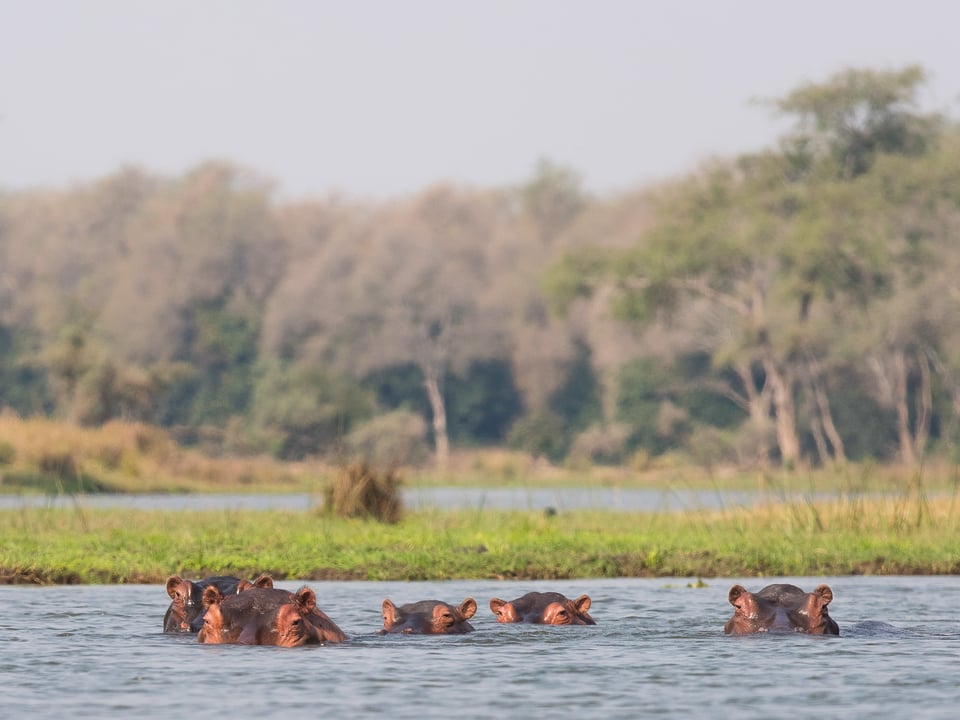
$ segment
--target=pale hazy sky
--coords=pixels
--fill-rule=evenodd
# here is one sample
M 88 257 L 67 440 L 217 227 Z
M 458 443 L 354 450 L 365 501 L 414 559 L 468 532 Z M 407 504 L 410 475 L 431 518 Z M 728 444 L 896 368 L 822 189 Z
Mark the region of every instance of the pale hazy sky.
M 207 159 L 225 159 L 253 169 L 275 182 L 281 199 L 333 193 L 380 198 L 414 193 L 441 179 L 488 187 L 523 182 L 541 156 L 579 171 L 590 191 L 607 194 L 692 170 L 705 158 L 768 147 L 785 126 L 753 98 L 779 98 L 802 82 L 819 81 L 848 66 L 890 70 L 918 62 L 932 74 L 924 106 L 956 115 L 960 89 L 960 3 L 947 0 L 243 0 L 0 0 L 0 190 L 67 185 L 107 175 L 127 164 L 174 176 Z

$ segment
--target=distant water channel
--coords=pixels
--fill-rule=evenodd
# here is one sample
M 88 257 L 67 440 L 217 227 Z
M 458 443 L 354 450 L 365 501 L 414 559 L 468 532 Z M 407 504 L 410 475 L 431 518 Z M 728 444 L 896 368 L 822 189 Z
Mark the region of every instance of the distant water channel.
M 707 580 L 707 587 L 690 587 L 686 580 L 633 579 L 532 582 L 501 581 L 401 582 L 310 582 L 321 606 L 351 637 L 345 645 L 291 649 L 199 645 L 192 636 L 166 636 L 159 632 L 168 599 L 162 586 L 0 586 L 0 676 L 4 718 L 138 718 L 142 719 L 251 717 L 304 718 L 688 718 L 693 719 L 956 718 L 960 704 L 960 577 L 862 577 Z M 842 630 L 839 639 L 798 635 L 725 637 L 721 629 L 732 611 L 726 596 L 734 581 L 753 589 L 780 580 L 808 587 L 828 581 L 836 595 L 830 611 Z M 472 635 L 379 637 L 381 600 L 388 597 L 399 603 L 430 598 L 459 602 L 469 595 L 479 602 Z M 510 599 L 529 591 L 550 589 L 571 595 L 590 594 L 597 627 L 559 627 L 496 625 L 488 605 L 492 596 Z M 285 582 L 278 585 L 293 590 L 299 583 Z
M 407 489 L 403 493 L 404 505 L 409 508 L 527 510 L 545 510 L 549 508 L 559 511 L 593 509 L 620 511 L 673 511 L 699 509 L 713 509 L 754 504 L 762 498 L 782 500 L 782 496 L 762 495 L 749 491 L 681 490 L 590 488 L 485 488 L 436 487 Z M 53 495 L 0 495 L 0 508 L 81 506 L 88 507 L 119 507 L 153 510 L 306 510 L 317 507 L 322 501 L 319 495 L 299 494 L 162 494 L 130 495 L 109 494 L 61 496 Z

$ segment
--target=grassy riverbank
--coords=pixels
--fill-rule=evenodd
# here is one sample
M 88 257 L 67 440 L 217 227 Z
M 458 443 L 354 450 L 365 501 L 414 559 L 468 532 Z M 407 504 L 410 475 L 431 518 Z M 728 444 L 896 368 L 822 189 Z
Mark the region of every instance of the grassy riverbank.
M 252 576 L 265 571 L 277 578 L 402 580 L 495 578 L 546 579 L 634 576 L 714 577 L 724 576 L 960 573 L 960 500 L 953 496 L 930 499 L 916 493 L 895 498 L 869 499 L 854 496 L 830 503 L 796 502 L 737 509 L 675 513 L 566 512 L 559 514 L 490 511 L 418 512 L 393 525 L 331 517 L 311 512 L 179 512 L 73 509 L 29 509 L 0 511 L 0 581 L 54 583 L 157 583 L 173 572 L 192 577 L 214 574 Z

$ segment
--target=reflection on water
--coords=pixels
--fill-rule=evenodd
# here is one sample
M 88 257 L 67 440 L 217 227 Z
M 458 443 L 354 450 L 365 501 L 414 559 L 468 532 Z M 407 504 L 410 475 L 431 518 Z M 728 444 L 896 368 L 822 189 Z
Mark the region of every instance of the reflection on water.
M 688 718 L 953 718 L 960 701 L 960 618 L 960 577 L 838 577 L 834 578 L 707 580 L 707 587 L 691 587 L 687 580 L 639 579 L 532 582 L 465 581 L 445 582 L 311 582 L 321 607 L 351 636 L 345 645 L 293 649 L 199 645 L 192 636 L 166 636 L 160 632 L 168 599 L 162 586 L 0 587 L 0 684 L 4 689 L 3 717 L 197 718 L 222 717 L 491 718 L 569 717 L 628 718 L 653 715 Z M 775 581 L 795 582 L 806 588 L 828 581 L 836 595 L 830 611 L 841 627 L 840 639 L 799 635 L 724 637 L 721 628 L 731 612 L 726 593 L 738 581 L 753 590 Z M 454 637 L 379 636 L 380 606 L 386 596 L 399 603 L 431 598 L 458 602 L 468 595 L 479 602 L 474 634 Z M 488 607 L 490 597 L 515 597 L 532 590 L 590 594 L 597 626 L 564 628 L 498 625 Z M 295 590 L 300 583 L 283 581 L 282 587 Z
M 403 491 L 405 506 L 412 509 L 437 508 L 442 509 L 557 510 L 600 509 L 618 511 L 672 511 L 696 509 L 712 509 L 753 504 L 762 499 L 797 499 L 810 496 L 774 496 L 746 491 L 585 488 L 484 488 L 437 487 L 407 489 Z M 122 507 L 153 510 L 306 510 L 317 507 L 322 501 L 319 495 L 300 494 L 214 494 L 78 495 L 0 495 L 0 508 L 39 507 L 63 507 L 79 504 L 85 507 Z M 815 497 L 836 497 L 829 494 L 819 494 Z

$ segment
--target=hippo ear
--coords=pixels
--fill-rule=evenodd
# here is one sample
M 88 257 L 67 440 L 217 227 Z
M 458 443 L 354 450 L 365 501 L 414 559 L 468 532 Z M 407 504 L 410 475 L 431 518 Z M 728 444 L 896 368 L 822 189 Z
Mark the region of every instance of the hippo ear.
M 573 604 L 579 614 L 586 614 L 589 610 L 592 603 L 591 598 L 585 594 L 580 596 L 575 601 L 574 599 Z
M 204 608 L 207 608 L 213 605 L 218 605 L 223 601 L 224 597 L 218 588 L 212 585 L 206 587 L 203 593 L 202 600 Z
M 389 599 L 385 599 L 382 604 L 382 611 L 385 627 L 390 627 L 400 622 L 399 612 L 393 602 Z
M 468 619 L 474 616 L 477 610 L 477 602 L 471 597 L 467 597 L 460 605 L 458 609 L 464 619 Z
M 827 584 L 822 584 L 815 587 L 814 594 L 820 598 L 821 603 L 821 607 L 825 607 L 831 603 L 833 599 L 833 594 L 831 589 Z
M 316 597 L 315 592 L 310 588 L 304 585 L 296 594 L 297 604 L 305 611 L 309 612 L 316 608 Z
M 254 584 L 249 581 L 244 579 L 239 581 L 237 588 L 236 593 L 239 594 L 254 587 Z
M 179 575 L 171 575 L 166 582 L 166 592 L 172 600 L 180 600 L 182 601 L 190 596 L 190 582 L 183 580 Z
M 267 589 L 273 589 L 274 585 L 272 578 L 269 574 L 262 574 L 256 578 L 253 583 L 255 587 Z
M 733 586 L 730 590 L 728 596 L 728 600 L 731 605 L 735 607 L 740 607 L 740 598 L 745 594 L 749 594 L 749 592 L 742 586 L 738 584 Z
M 491 611 L 495 614 L 497 614 L 503 606 L 508 602 L 495 597 L 490 600 L 489 604 Z

